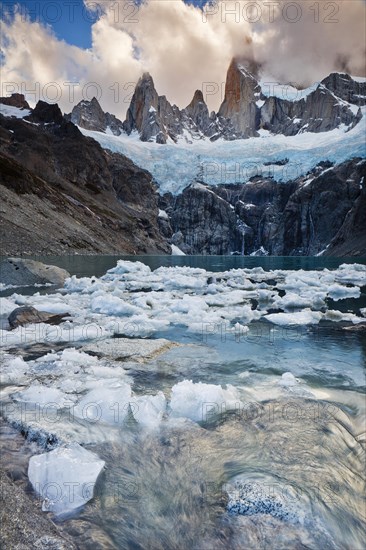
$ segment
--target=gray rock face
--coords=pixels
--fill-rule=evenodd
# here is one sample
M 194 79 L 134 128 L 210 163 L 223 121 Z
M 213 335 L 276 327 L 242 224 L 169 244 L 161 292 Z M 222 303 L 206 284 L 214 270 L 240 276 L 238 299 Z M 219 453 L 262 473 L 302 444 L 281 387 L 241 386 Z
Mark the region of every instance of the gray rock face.
M 32 324 L 45 323 L 55 325 L 57 325 L 63 322 L 64 318 L 69 316 L 69 313 L 59 314 L 55 314 L 47 312 L 39 311 L 36 308 L 28 306 L 24 306 L 15 309 L 9 316 L 8 320 L 10 328 L 14 329 L 20 326 L 24 326 L 28 324 Z
M 317 88 L 306 97 L 298 101 L 289 101 L 274 97 L 267 98 L 260 111 L 260 124 L 262 128 L 269 130 L 273 133 L 278 134 L 283 134 L 289 136 L 304 131 L 317 133 L 331 130 L 338 127 L 342 124 L 351 127 L 359 121 L 362 116 L 360 110 L 356 116 L 347 104 L 342 104 L 337 97 L 323 85 L 321 83 Z
M 194 94 L 193 98 L 191 102 L 183 111 L 196 127 L 200 130 L 206 135 L 208 129 L 211 123 L 210 114 L 207 106 L 204 100 L 203 95 L 201 90 L 196 90 Z
M 123 123 L 113 115 L 109 113 L 104 113 L 97 99 L 95 97 L 90 101 L 84 100 L 74 107 L 71 114 L 69 117 L 72 123 L 85 129 L 93 131 L 105 132 L 109 127 L 114 135 L 120 135 L 123 130 Z
M 71 122 L 79 126 L 88 130 L 93 130 L 103 132 L 105 131 L 107 127 L 105 119 L 105 115 L 99 103 L 95 97 L 90 101 L 84 100 L 74 107 L 71 114 Z
M 232 248 L 236 249 L 239 245 L 240 239 L 240 234 L 237 224 L 237 217 L 230 203 L 218 196 L 206 186 L 199 183 L 194 183 L 183 191 L 181 195 L 177 197 L 171 217 L 171 225 L 173 232 L 172 242 L 181 248 L 185 253 L 192 254 L 222 255 L 230 254 Z
M 161 144 L 165 144 L 169 138 L 175 143 L 180 137 L 191 143 L 204 137 L 215 139 L 224 135 L 232 137 L 234 133 L 233 125 L 222 116 L 217 117 L 215 113 L 210 113 L 200 90 L 196 91 L 190 104 L 185 108 L 181 110 L 175 105 L 171 105 L 165 96 L 158 96 L 152 77 L 146 72 L 140 79 L 137 85 L 128 110 L 124 124 L 124 129 L 129 135 L 134 129 L 138 132 L 142 141 L 154 141 Z
M 172 250 L 158 228 L 158 197 L 151 173 L 141 169 L 126 157 L 103 149 L 94 139 L 84 136 L 72 122 L 63 120 L 61 124 L 29 124 L 25 120 L 0 115 L 0 169 L 2 176 L 0 182 L 2 200 L 0 218 L 0 239 L 4 256 L 36 254 L 43 256 L 50 254 L 91 253 L 104 254 L 108 253 L 137 254 L 142 253 L 169 254 Z M 0 280 L 6 284 L 24 285 L 43 282 L 33 276 L 28 282 L 19 276 L 20 270 L 8 265 L 8 280 Z M 17 215 L 16 230 L 14 224 L 14 211 Z M 1 275 L 6 276 L 3 268 Z
M 32 260 L 16 258 L 9 258 L 0 263 L 0 282 L 7 285 L 15 285 L 20 286 L 51 283 L 52 284 L 63 285 L 66 278 L 70 277 L 70 274 L 65 270 L 56 266 L 43 264 L 43 263 Z
M 141 140 L 165 144 L 169 140 L 177 142 L 180 137 L 190 143 L 207 137 L 213 141 L 219 138 L 230 140 L 257 137 L 260 127 L 277 134 L 294 135 L 301 131 L 314 132 L 322 132 L 331 130 L 343 124 L 351 128 L 362 118 L 361 111 L 356 111 L 351 107 L 364 105 L 366 100 L 366 84 L 354 80 L 348 75 L 332 73 L 308 96 L 298 101 L 291 101 L 277 97 L 264 97 L 256 75 L 258 68 L 244 60 L 233 58 L 227 73 L 224 100 L 217 114 L 214 112 L 210 113 L 200 90 L 196 90 L 192 100 L 188 106 L 181 110 L 176 105 L 172 105 L 165 96 L 159 96 L 155 88 L 154 82 L 150 74 L 144 73 L 137 83 L 124 123 L 109 113 L 104 113 L 96 99 L 80 102 L 68 116 L 72 123 L 87 129 L 106 132 L 108 128 L 117 136 L 124 130 L 128 135 L 137 130 Z
M 158 96 L 150 74 L 144 74 L 138 83 L 128 111 L 124 127 L 128 134 L 137 129 L 142 141 L 154 141 L 164 144 L 170 137 L 175 143 L 181 135 L 189 142 L 207 137 L 214 141 L 220 137 L 229 140 L 256 137 L 260 128 L 266 129 L 275 134 L 294 135 L 300 132 L 325 132 L 343 125 L 352 128 L 362 118 L 361 111 L 354 110 L 353 105 L 361 106 L 365 103 L 365 84 L 355 81 L 351 77 L 334 73 L 328 77 L 309 95 L 297 101 L 292 101 L 273 96 L 265 98 L 257 79 L 249 70 L 245 62 L 233 58 L 227 74 L 224 100 L 217 114 L 209 112 L 201 91 L 196 91 L 190 104 L 181 110 L 175 105 L 171 105 L 165 96 Z
M 323 85 L 337 96 L 343 100 L 355 105 L 362 106 L 366 104 L 366 82 L 359 82 L 352 79 L 351 76 L 345 73 L 332 73 L 322 81 Z
M 186 131 L 185 136 L 188 140 L 193 141 L 216 132 L 211 128 L 212 124 L 207 106 L 204 102 L 202 92 L 196 91 L 191 103 L 182 111 L 175 105 L 171 105 L 165 96 L 158 96 L 153 80 L 149 74 L 145 73 L 138 82 L 127 113 L 124 129 L 129 134 L 136 129 L 139 133 L 141 141 L 155 141 L 164 145 L 169 138 L 174 142 Z
M 167 211 L 172 232 L 171 241 L 178 246 L 187 254 L 252 254 L 261 250 L 263 254 L 283 256 L 315 255 L 326 250 L 325 255 L 350 254 L 361 256 L 366 254 L 366 219 L 364 215 L 366 208 L 366 161 L 354 159 L 333 167 L 326 161 L 307 175 L 285 183 L 278 183 L 269 178 L 254 177 L 247 184 L 227 185 L 209 188 L 196 183 L 188 187 L 177 198 L 166 195 L 161 199 L 161 206 Z
M 144 73 L 137 83 L 126 117 L 124 124 L 125 131 L 129 134 L 135 129 L 139 132 L 141 141 L 152 141 L 152 138 L 160 143 L 165 143 L 167 138 L 166 131 L 162 123 L 159 119 L 158 113 L 159 105 L 159 97 L 156 91 L 152 77 L 148 73 Z

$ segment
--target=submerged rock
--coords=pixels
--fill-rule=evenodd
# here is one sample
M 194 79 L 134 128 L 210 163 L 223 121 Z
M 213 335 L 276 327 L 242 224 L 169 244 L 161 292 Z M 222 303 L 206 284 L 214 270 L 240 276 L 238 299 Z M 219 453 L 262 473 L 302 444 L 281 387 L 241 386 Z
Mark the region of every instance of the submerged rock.
M 107 357 L 114 360 L 123 361 L 132 360 L 136 362 L 141 363 L 154 358 L 161 354 L 178 345 L 174 342 L 164 339 L 140 339 L 122 338 L 118 337 L 99 341 L 91 344 L 87 344 L 81 348 L 82 351 L 101 357 Z
M 28 324 L 46 323 L 48 324 L 57 325 L 63 322 L 64 318 L 69 316 L 69 313 L 60 314 L 56 314 L 47 312 L 39 311 L 36 308 L 28 306 L 24 306 L 17 308 L 9 315 L 8 320 L 11 329 L 15 329 L 19 326 L 24 326 Z
M 70 275 L 66 270 L 56 266 L 46 264 L 32 260 L 17 258 L 8 258 L 0 264 L 0 282 L 6 285 L 11 285 L 22 286 L 38 284 L 53 284 L 62 285 Z
M 344 327 L 343 326 L 344 330 L 356 332 L 366 332 L 366 322 L 360 322 L 360 323 L 356 325 L 346 326 L 348 327 Z

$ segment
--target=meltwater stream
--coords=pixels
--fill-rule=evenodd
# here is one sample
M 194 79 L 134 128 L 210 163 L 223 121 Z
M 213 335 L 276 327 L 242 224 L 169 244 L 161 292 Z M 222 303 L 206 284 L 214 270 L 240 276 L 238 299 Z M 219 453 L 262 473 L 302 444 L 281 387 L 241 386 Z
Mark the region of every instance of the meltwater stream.
M 363 330 L 344 330 L 356 326 L 366 305 L 364 270 L 355 275 L 352 264 L 340 271 L 336 282 L 320 278 L 315 287 L 305 277 L 307 270 L 332 272 L 344 262 L 338 260 L 280 259 L 251 259 L 249 266 L 240 258 L 180 258 L 173 261 L 220 275 L 215 293 L 207 296 L 198 284 L 203 273 L 191 273 L 192 280 L 182 279 L 182 272 L 162 272 L 159 281 L 164 280 L 162 291 L 147 272 L 143 288 L 136 273 L 123 271 L 109 275 L 103 283 L 79 278 L 102 275 L 116 265 L 117 258 L 100 258 L 99 271 L 95 271 L 96 259 L 77 259 L 61 265 L 76 273 L 78 278 L 60 295 L 47 289 L 24 298 L 27 303 L 56 305 L 63 300 L 74 316 L 74 322 L 91 320 L 106 327 L 119 316 L 124 322 L 142 315 L 140 311 L 130 309 L 129 315 L 118 314 L 109 294 L 136 308 L 145 304 L 144 337 L 170 340 L 180 344 L 145 362 L 126 360 L 113 361 L 94 370 L 93 378 L 87 378 L 88 366 L 62 360 L 60 341 L 53 344 L 56 355 L 43 357 L 52 349 L 48 342 L 27 346 L 16 342 L 5 352 L 15 356 L 21 355 L 31 366 L 26 379 L 8 377 L 2 387 L 9 394 L 34 384 L 33 373 L 38 372 L 36 382 L 66 388 L 64 376 L 75 384 L 79 378 L 89 388 L 97 388 L 108 402 L 108 392 L 119 386 L 115 377 L 107 385 L 107 367 L 117 372 L 124 384 L 129 382 L 136 397 L 164 394 L 168 403 L 159 422 L 140 423 L 132 407 L 122 422 L 82 422 L 83 446 L 107 463 L 95 486 L 94 498 L 78 511 L 54 519 L 81 549 L 257 550 L 262 549 L 364 549 L 366 519 L 365 480 L 365 378 L 366 338 Z M 15 428 L 3 423 L 0 427 L 1 460 L 10 474 L 32 494 L 26 475 L 29 457 L 45 451 L 34 442 L 25 441 Z M 156 269 L 173 259 L 144 258 L 144 263 Z M 266 274 L 234 271 L 222 276 L 227 270 L 254 269 L 261 263 Z M 242 292 L 273 291 L 276 296 L 251 294 L 238 296 Z M 57 429 L 69 428 L 64 409 Z M 72 341 L 75 356 L 85 341 Z M 350 297 L 352 284 L 360 289 L 358 297 Z M 270 323 L 265 317 L 283 312 L 289 317 L 272 317 Z M 312 312 L 312 321 L 295 316 L 299 312 L 307 316 Z M 205 324 L 205 329 L 197 330 L 200 316 Z M 109 304 L 110 311 L 100 309 L 100 303 Z M 314 304 L 309 308 L 305 302 L 311 295 Z M 252 282 L 246 286 L 242 280 L 245 275 Z M 210 303 L 209 309 L 196 296 Z M 262 312 L 253 319 L 253 310 Z M 118 339 L 123 336 L 120 324 Z

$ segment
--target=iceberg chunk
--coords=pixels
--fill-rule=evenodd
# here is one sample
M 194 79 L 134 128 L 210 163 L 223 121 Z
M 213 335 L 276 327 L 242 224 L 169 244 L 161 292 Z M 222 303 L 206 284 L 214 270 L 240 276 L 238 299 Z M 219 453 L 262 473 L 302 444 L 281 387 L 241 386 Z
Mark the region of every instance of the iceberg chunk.
M 137 397 L 131 400 L 130 404 L 132 413 L 136 421 L 142 426 L 151 429 L 158 427 L 163 417 L 163 415 L 166 409 L 166 400 L 164 395 L 161 391 L 156 395 L 145 395 Z
M 28 472 L 28 477 L 35 491 L 42 499 L 42 510 L 52 512 L 57 515 L 63 515 L 73 512 L 93 498 L 94 487 L 98 477 L 106 463 L 93 453 L 74 443 L 67 447 L 60 447 L 50 452 L 30 457 Z
M 74 408 L 74 412 L 75 416 L 93 423 L 100 422 L 117 425 L 124 421 L 129 411 L 131 396 L 131 385 L 122 382 L 118 388 L 106 388 L 100 387 L 89 392 L 84 396 Z
M 189 380 L 185 380 L 173 386 L 170 407 L 172 411 L 172 416 L 179 417 L 185 417 L 197 422 L 204 422 L 222 414 L 229 410 L 234 410 L 240 407 L 241 403 L 236 390 L 233 386 L 228 385 L 226 390 L 219 385 L 200 383 L 194 383 Z

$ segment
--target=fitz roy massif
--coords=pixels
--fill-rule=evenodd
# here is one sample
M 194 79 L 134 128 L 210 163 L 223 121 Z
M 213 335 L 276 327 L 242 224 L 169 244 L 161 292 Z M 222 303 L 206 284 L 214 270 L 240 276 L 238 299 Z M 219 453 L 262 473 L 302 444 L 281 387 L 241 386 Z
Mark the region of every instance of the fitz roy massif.
M 309 88 L 301 90 L 262 79 L 259 67 L 242 59 L 233 59 L 228 69 L 224 97 L 218 112 L 209 112 L 202 91 L 196 90 L 189 105 L 182 110 L 156 91 L 152 75 L 145 72 L 137 83 L 124 121 L 104 112 L 96 98 L 81 101 L 69 114 L 63 114 L 58 107 L 41 101 L 32 110 L 21 94 L 0 98 L 1 190 L 4 197 L 1 232 L 5 253 L 123 253 L 184 254 L 188 255 L 361 256 L 366 253 L 365 129 L 366 79 L 334 72 Z M 12 212 L 15 208 L 18 219 L 15 229 Z

